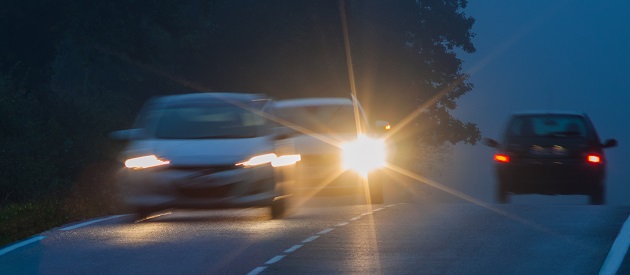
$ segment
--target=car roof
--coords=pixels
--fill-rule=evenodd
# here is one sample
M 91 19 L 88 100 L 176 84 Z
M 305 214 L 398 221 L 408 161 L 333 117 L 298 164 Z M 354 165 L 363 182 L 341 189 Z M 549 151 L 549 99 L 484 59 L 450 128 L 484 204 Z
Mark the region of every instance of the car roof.
M 201 92 L 199 93 L 193 93 L 170 95 L 157 97 L 155 100 L 159 102 L 168 104 L 177 103 L 181 103 L 203 101 L 213 101 L 217 100 L 230 101 L 236 101 L 241 102 L 261 100 L 268 100 L 267 96 L 263 94 L 243 93 L 217 92 Z
M 539 110 L 532 110 L 528 111 L 523 111 L 515 112 L 514 111 L 513 116 L 518 116 L 539 115 L 572 115 L 581 116 L 585 116 L 587 115 L 583 112 L 574 111 L 556 110 L 551 111 Z
M 311 98 L 302 98 L 279 100 L 275 101 L 274 106 L 277 108 L 286 108 L 308 106 L 335 105 L 352 105 L 353 103 L 350 98 L 336 97 L 313 97 Z

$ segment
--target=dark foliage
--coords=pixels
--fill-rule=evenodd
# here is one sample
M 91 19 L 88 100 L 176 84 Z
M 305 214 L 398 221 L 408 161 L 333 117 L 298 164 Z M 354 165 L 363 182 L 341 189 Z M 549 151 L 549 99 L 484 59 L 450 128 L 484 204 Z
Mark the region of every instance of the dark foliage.
M 75 190 L 90 190 L 88 196 L 102 199 L 102 194 L 110 194 L 110 179 L 101 173 L 85 179 L 86 171 L 112 171 L 117 168 L 116 154 L 122 145 L 106 139 L 108 132 L 129 127 L 134 114 L 146 99 L 155 95 L 194 91 L 226 91 L 263 92 L 277 98 L 316 96 L 348 96 L 350 89 L 339 1 L 235 0 L 140 1 L 136 0 L 84 1 L 39 1 L 6 0 L 0 13 L 0 79 L 0 146 L 0 205 L 41 200 L 50 197 L 84 196 Z M 390 1 L 347 0 L 345 4 L 350 45 L 358 95 L 373 117 L 399 122 L 411 113 L 417 114 L 405 128 L 404 135 L 435 144 L 465 142 L 474 144 L 480 138 L 476 125 L 453 118 L 449 112 L 457 107 L 456 99 L 472 89 L 456 53 L 471 53 L 475 50 L 470 40 L 473 19 L 464 14 L 466 0 L 394 0 Z

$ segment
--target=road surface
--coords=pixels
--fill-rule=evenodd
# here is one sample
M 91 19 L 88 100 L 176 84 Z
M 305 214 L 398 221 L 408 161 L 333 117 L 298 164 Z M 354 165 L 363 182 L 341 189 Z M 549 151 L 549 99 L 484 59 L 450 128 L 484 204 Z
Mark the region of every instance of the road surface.
M 424 187 L 413 191 L 393 195 L 389 189 L 384 205 L 363 205 L 359 198 L 338 197 L 313 199 L 296 208 L 285 219 L 271 220 L 268 209 L 251 209 L 208 211 L 171 211 L 143 221 L 136 221 L 129 215 L 106 217 L 63 226 L 0 249 L 0 273 L 5 274 L 349 274 L 598 274 L 629 273 L 630 269 L 625 251 L 627 245 L 620 233 L 630 211 L 628 206 L 559 205 L 547 204 L 480 205 L 464 200 L 441 201 L 432 199 L 432 192 Z

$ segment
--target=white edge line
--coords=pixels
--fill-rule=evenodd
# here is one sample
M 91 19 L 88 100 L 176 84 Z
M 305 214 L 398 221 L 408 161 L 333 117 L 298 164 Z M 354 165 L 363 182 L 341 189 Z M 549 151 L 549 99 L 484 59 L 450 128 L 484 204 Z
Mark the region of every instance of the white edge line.
M 302 243 L 307 243 L 313 241 L 318 238 L 320 237 L 316 235 L 317 236 L 313 236 L 306 238 L 308 239 L 303 240 Z
M 334 230 L 334 228 L 329 228 L 325 229 L 317 233 L 319 235 L 327 234 L 328 233 Z
M 265 263 L 265 264 L 270 265 L 275 263 L 281 260 L 286 256 L 284 255 L 280 255 L 276 256 L 266 262 Z
M 81 227 L 96 223 L 103 221 L 112 219 L 124 216 L 127 216 L 125 215 L 114 215 L 116 216 L 112 216 L 104 218 L 94 220 L 82 223 L 67 227 L 59 229 L 64 231 L 76 229 Z
M 15 244 L 9 246 L 5 248 L 0 250 L 0 255 L 3 255 L 14 250 L 27 245 L 31 243 L 43 240 L 43 239 L 47 237 L 44 236 L 36 236 L 31 238 Z
M 302 247 L 304 245 L 295 245 L 290 248 L 284 251 L 284 253 L 291 253 Z
M 629 247 L 630 243 L 630 216 L 625 222 L 621 229 L 621 230 L 614 242 L 599 272 L 600 275 L 616 274 L 618 270 L 624 259 Z
M 317 239 L 321 235 L 326 234 L 334 230 L 334 227 L 332 228 L 327 228 L 317 233 L 317 235 L 311 236 L 302 241 L 302 243 L 308 243 L 313 241 Z M 372 214 L 377 211 L 380 211 L 390 207 L 397 206 L 396 205 L 390 205 L 376 209 L 370 212 L 364 213 L 358 216 L 351 218 L 350 221 L 355 221 L 359 219 L 364 216 Z M 101 221 L 114 218 L 118 216 L 113 216 L 115 217 L 111 217 L 93 221 L 77 225 L 62 229 L 60 230 L 69 230 Z M 266 265 L 270 265 L 275 263 L 283 259 L 287 255 L 278 255 L 265 262 Z M 255 275 L 261 272 L 266 269 L 266 266 L 259 266 L 252 270 L 246 275 Z M 285 250 L 284 253 L 290 253 L 295 251 L 304 245 L 295 245 L 290 248 Z M 349 224 L 349 222 L 341 222 L 334 226 L 336 227 L 340 227 Z
M 258 274 L 263 271 L 263 270 L 267 268 L 265 267 L 257 267 L 248 273 L 246 274 L 249 275 L 254 275 Z

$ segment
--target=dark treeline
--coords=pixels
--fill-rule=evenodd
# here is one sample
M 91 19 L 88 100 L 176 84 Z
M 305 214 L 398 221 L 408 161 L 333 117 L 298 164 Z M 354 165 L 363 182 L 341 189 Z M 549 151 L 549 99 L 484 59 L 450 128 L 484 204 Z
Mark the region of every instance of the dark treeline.
M 224 91 L 265 93 L 277 98 L 316 96 L 348 96 L 350 89 L 339 0 L 303 1 L 283 0 L 215 0 L 149 1 L 127 0 L 89 1 L 60 0 L 56 1 L 7 0 L 0 10 L 0 126 L 0 196 L 0 205 L 65 195 L 80 189 L 95 192 L 110 184 L 108 177 L 116 167 L 115 156 L 121 145 L 107 140 L 110 131 L 129 127 L 138 108 L 149 96 L 196 91 Z M 456 53 L 474 53 L 471 29 L 474 20 L 464 14 L 466 0 L 347 0 L 345 4 L 349 38 L 358 96 L 372 116 L 396 123 L 441 92 L 446 92 L 405 127 L 423 142 L 436 143 L 478 142 L 479 132 L 475 124 L 458 120 L 448 113 L 456 107 L 456 99 L 472 89 L 461 69 L 461 62 Z

